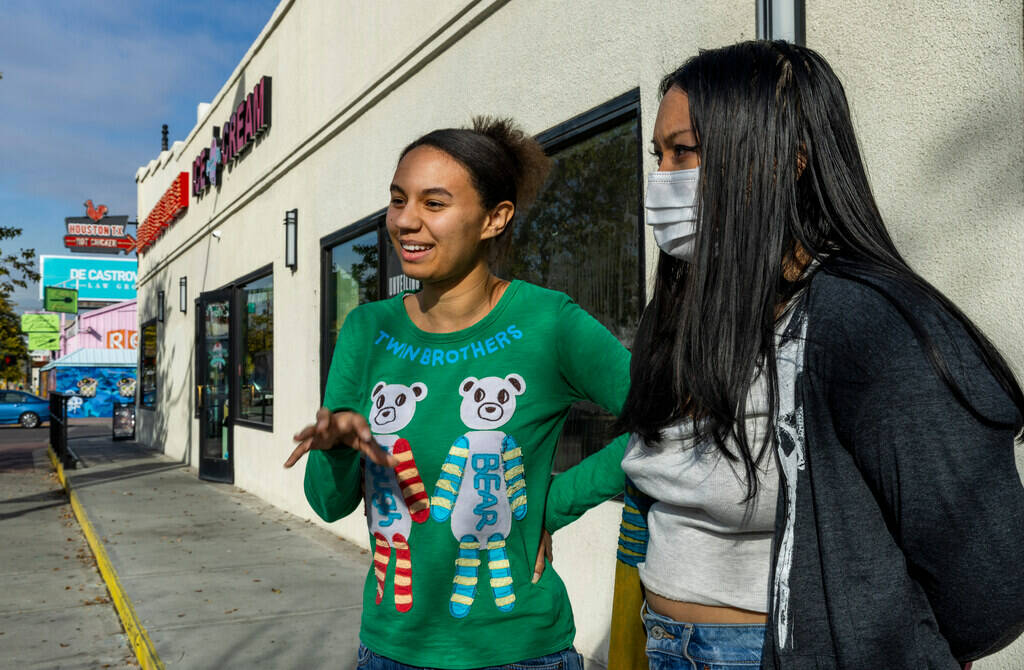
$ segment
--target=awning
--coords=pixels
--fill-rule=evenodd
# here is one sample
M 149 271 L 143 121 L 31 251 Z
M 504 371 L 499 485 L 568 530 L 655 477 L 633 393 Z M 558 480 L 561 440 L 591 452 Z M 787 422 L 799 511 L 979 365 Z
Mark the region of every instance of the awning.
M 59 367 L 117 367 L 136 368 L 138 364 L 138 349 L 116 349 L 94 348 L 83 348 L 68 354 L 45 365 L 39 370 L 44 371 Z

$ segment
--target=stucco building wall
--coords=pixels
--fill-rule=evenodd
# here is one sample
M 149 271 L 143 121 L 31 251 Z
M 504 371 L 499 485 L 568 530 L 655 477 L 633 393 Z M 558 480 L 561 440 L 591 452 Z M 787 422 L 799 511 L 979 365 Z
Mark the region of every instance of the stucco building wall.
M 159 330 L 159 409 L 139 411 L 138 436 L 195 465 L 198 459 L 198 425 L 194 415 L 194 298 L 268 264 L 274 265 L 275 385 L 274 431 L 235 427 L 235 484 L 317 524 L 302 492 L 302 467 L 287 471 L 280 466 L 292 447 L 291 434 L 311 420 L 320 398 L 320 239 L 386 206 L 388 185 L 401 147 L 432 128 L 465 124 L 474 113 L 511 115 L 530 132 L 541 132 L 639 86 L 643 141 L 650 138 L 657 106 L 656 85 L 662 76 L 698 50 L 754 37 L 755 2 L 701 0 L 629 3 L 611 1 L 503 0 L 377 3 L 337 3 L 324 0 L 284 0 L 194 131 L 137 173 L 139 221 L 144 219 L 177 172 L 189 172 L 194 158 L 262 75 L 272 76 L 272 126 L 225 175 L 221 186 L 210 190 L 139 259 L 139 320 L 154 317 L 157 290 L 166 291 L 168 310 Z M 1016 336 L 1024 325 L 1024 278 L 1015 266 L 1024 243 L 1022 179 L 1024 148 L 1020 2 L 987 0 L 976 4 L 836 2 L 807 2 L 807 42 L 830 59 L 846 85 L 873 185 L 897 243 L 916 267 L 964 308 L 1007 354 L 1018 373 L 1024 372 L 1024 346 Z M 597 663 L 605 660 L 619 504 L 610 501 L 555 535 L 555 564 L 570 591 L 578 626 L 577 647 Z M 299 209 L 299 264 L 294 273 L 284 266 L 284 211 Z M 366 547 L 364 517 L 358 513 L 327 527 Z M 188 277 L 188 313 L 178 312 L 178 279 Z M 648 236 L 646 258 L 657 258 L 656 247 Z

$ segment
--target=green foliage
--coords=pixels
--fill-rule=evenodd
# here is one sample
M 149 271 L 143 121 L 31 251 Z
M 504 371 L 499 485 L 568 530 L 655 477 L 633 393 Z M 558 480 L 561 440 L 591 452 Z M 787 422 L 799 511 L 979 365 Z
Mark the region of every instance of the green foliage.
M 370 302 L 378 299 L 378 279 L 379 257 L 377 244 L 375 242 L 368 244 L 353 244 L 353 251 L 361 256 L 361 261 L 351 264 L 351 275 L 360 287 L 361 301 Z
M 24 379 L 25 362 L 28 357 L 28 351 L 25 340 L 21 332 L 19 319 L 6 295 L 0 294 L 0 349 L 4 355 L 11 355 L 15 357 L 16 363 L 10 366 L 0 366 L 0 379 L 10 382 L 20 381 Z
M 35 270 L 35 249 L 21 249 L 16 253 L 6 253 L 0 250 L 0 295 L 8 299 L 16 287 L 26 288 L 29 282 L 35 282 L 39 280 L 39 275 Z M 15 239 L 21 235 L 23 229 L 6 226 L 0 226 L 0 240 Z
M 553 154 L 553 165 L 548 181 L 525 218 L 514 222 L 509 256 L 499 269 L 501 276 L 520 279 L 565 292 L 628 346 L 631 342 L 643 305 L 643 296 L 640 289 L 639 176 L 637 169 L 638 144 L 636 121 L 631 120 Z
M 16 287 L 27 288 L 29 282 L 39 281 L 39 275 L 35 270 L 35 249 L 21 249 L 17 252 L 7 254 L 0 249 L 0 349 L 3 353 L 15 356 L 18 364 L 0 369 L 0 379 L 7 381 L 19 381 L 24 379 L 25 363 L 28 357 L 28 349 L 20 327 L 20 318 L 15 312 L 11 297 Z M 23 229 L 0 225 L 0 240 L 15 239 L 21 235 Z

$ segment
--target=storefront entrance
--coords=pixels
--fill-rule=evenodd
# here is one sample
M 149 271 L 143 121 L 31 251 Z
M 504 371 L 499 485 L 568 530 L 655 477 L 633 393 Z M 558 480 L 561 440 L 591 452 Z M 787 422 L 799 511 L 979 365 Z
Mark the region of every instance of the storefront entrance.
M 232 290 L 221 290 L 201 294 L 198 300 L 198 316 L 196 349 L 198 360 L 197 371 L 197 392 L 199 423 L 199 478 L 233 484 L 233 441 L 232 418 L 229 410 L 233 405 L 231 397 L 231 382 L 232 351 L 230 334 Z

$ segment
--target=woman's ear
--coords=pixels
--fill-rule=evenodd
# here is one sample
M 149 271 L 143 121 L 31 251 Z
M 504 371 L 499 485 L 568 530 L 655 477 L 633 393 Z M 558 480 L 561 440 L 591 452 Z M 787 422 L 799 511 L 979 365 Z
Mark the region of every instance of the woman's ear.
M 513 203 L 509 201 L 503 201 L 494 207 L 488 215 L 484 224 L 481 234 L 481 239 L 489 239 L 497 237 L 503 232 L 511 220 L 515 212 L 515 207 Z

